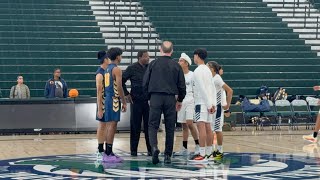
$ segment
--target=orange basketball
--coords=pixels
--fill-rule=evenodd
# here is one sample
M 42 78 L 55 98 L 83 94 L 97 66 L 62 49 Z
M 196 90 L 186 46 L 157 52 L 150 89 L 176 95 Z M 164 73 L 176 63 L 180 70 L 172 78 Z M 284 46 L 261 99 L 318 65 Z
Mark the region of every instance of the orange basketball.
M 71 89 L 69 92 L 69 97 L 74 98 L 78 97 L 79 93 L 77 89 Z

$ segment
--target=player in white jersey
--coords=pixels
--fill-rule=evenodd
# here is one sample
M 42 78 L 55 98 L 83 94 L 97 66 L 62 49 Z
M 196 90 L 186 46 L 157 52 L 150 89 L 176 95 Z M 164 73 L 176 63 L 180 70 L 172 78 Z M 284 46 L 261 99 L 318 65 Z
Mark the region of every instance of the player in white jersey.
M 233 93 L 233 91 L 223 80 L 219 74 L 221 67 L 218 63 L 214 61 L 211 61 L 207 63 L 207 65 L 210 69 L 212 73 L 213 78 L 212 79 L 213 82 L 211 83 L 215 85 L 217 96 L 216 94 L 217 106 L 216 111 L 213 116 L 212 123 L 212 130 L 216 133 L 217 139 L 217 148 L 214 147 L 214 150 L 210 157 L 211 159 L 211 157 L 215 160 L 221 160 L 223 157 L 223 146 L 222 148 L 223 138 L 222 129 L 224 122 L 224 111 L 228 111 L 230 107 Z M 225 105 L 224 98 L 224 92 L 226 92 L 227 96 L 227 100 Z
M 212 115 L 215 111 L 216 105 L 216 96 L 215 87 L 212 83 L 212 75 L 210 69 L 205 64 L 205 60 L 207 57 L 207 51 L 204 49 L 196 49 L 194 52 L 194 61 L 198 66 L 194 72 L 194 84 L 195 84 L 194 88 L 195 110 L 195 120 L 197 123 L 198 131 L 199 133 L 200 153 L 191 158 L 190 161 L 197 162 L 203 162 L 207 161 L 206 158 L 206 152 L 210 154 L 212 153 L 213 133 L 211 127 Z
M 189 130 L 190 130 L 196 145 L 195 151 L 195 155 L 199 153 L 199 146 L 198 133 L 196 128 L 193 123 L 194 115 L 194 102 L 193 87 L 194 83 L 193 76 L 193 72 L 189 70 L 189 66 L 193 63 L 192 62 L 190 58 L 187 54 L 183 53 L 182 53 L 180 58 L 179 61 L 180 66 L 181 66 L 184 73 L 186 84 L 186 89 L 187 93 L 182 103 L 182 106 L 180 111 L 178 111 L 178 119 L 177 117 L 178 123 L 182 123 L 183 133 L 183 141 L 180 152 L 175 153 L 175 155 L 187 155 L 189 154 L 187 146 L 188 144 Z

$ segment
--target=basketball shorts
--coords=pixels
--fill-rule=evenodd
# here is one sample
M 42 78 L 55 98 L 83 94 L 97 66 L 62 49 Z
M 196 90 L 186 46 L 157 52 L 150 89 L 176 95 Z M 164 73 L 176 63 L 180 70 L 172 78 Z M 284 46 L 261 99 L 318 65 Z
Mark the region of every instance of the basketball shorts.
M 196 105 L 195 108 L 195 115 L 194 119 L 196 122 L 200 122 L 211 123 L 212 121 L 212 114 L 209 113 L 207 107 L 204 105 Z
M 212 119 L 211 128 L 212 126 L 212 131 L 218 132 L 222 132 L 222 128 L 224 123 L 224 111 L 221 105 L 218 105 L 216 109 L 216 112 L 213 114 Z
M 118 97 L 110 96 L 106 96 L 105 99 L 105 109 L 104 118 L 104 122 L 108 122 L 113 121 L 119 122 L 120 120 L 121 109 L 121 105 L 120 98 Z
M 180 123 L 186 123 L 186 120 L 193 120 L 194 118 L 195 110 L 194 112 L 194 107 L 195 107 L 193 102 L 185 102 L 187 103 L 182 103 L 182 106 L 180 111 L 178 111 L 177 116 L 177 122 Z

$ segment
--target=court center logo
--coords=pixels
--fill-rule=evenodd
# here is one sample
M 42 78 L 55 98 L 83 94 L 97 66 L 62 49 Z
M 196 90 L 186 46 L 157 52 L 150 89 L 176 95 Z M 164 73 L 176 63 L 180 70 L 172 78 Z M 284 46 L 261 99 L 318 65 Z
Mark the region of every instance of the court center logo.
M 122 163 L 116 164 L 101 163 L 95 162 L 95 155 L 77 155 L 53 156 L 34 158 L 28 158 L 16 160 L 10 160 L 0 161 L 0 179 L 81 179 L 85 180 L 96 179 L 197 179 L 201 178 L 218 179 L 281 179 L 285 176 L 285 179 L 318 179 L 320 169 L 319 165 L 320 159 L 309 157 L 275 154 L 234 153 L 226 154 L 224 160 L 220 162 L 210 162 L 206 164 L 193 164 L 188 162 L 186 157 L 174 157 L 171 165 L 163 165 L 165 164 L 153 165 L 151 159 L 144 154 L 140 154 L 137 158 L 132 158 L 126 152 L 120 155 L 126 160 Z

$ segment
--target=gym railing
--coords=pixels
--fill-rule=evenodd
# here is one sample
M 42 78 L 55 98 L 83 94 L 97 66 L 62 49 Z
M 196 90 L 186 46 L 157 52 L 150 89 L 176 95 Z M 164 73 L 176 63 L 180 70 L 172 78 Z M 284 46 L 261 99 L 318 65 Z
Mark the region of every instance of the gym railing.
M 135 48 L 135 43 L 133 38 L 131 38 L 131 60 L 130 62 L 132 65 L 133 61 L 133 52 Z

